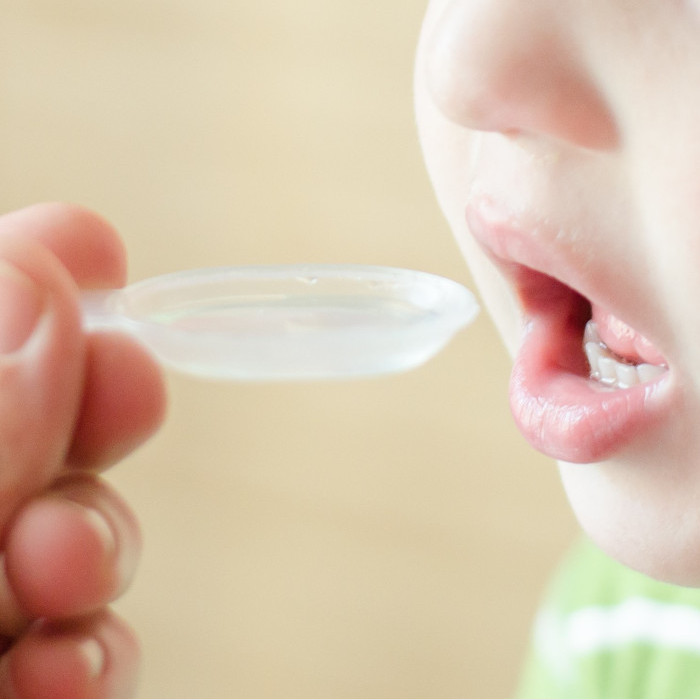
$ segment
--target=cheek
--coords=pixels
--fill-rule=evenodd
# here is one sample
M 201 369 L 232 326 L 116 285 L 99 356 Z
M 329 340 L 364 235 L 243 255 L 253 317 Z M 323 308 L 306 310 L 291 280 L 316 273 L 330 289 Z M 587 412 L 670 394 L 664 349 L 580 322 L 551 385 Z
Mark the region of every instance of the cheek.
M 419 138 L 428 174 L 441 208 L 453 228 L 464 220 L 465 208 L 470 189 L 472 155 L 474 151 L 475 140 L 472 134 L 465 130 L 456 128 L 437 113 L 429 97 L 423 89 L 419 89 L 416 99 L 416 109 Z
M 501 338 L 511 357 L 515 355 L 520 343 L 522 327 L 520 306 L 509 285 L 495 269 L 492 264 L 474 244 L 469 238 L 462 247 L 463 252 L 483 303 Z
M 440 13 L 443 3 L 432 3 L 425 21 L 419 43 L 415 67 L 414 86 L 414 100 L 419 139 L 428 173 L 442 210 L 453 229 L 462 221 L 470 184 L 471 156 L 474 146 L 474 135 L 468 130 L 458 126 L 446 119 L 436 105 L 427 83 L 428 65 L 430 58 L 430 36 L 435 19 Z
M 637 199 L 641 213 L 641 235 L 647 251 L 647 289 L 662 317 L 656 321 L 674 359 L 682 370 L 686 381 L 694 383 L 700 397 L 700 316 L 697 311 L 697 301 L 700 297 L 700 170 L 686 173 L 684 177 L 657 178 L 641 191 Z
M 426 167 L 441 210 L 465 259 L 485 305 L 507 347 L 512 354 L 517 346 L 520 329 L 520 315 L 516 301 L 507 284 L 482 252 L 468 231 L 466 220 L 466 208 L 472 183 L 472 166 L 479 148 L 479 136 L 446 120 L 436 108 L 421 78 L 421 55 L 420 50 L 416 73 L 415 101 L 418 131 Z

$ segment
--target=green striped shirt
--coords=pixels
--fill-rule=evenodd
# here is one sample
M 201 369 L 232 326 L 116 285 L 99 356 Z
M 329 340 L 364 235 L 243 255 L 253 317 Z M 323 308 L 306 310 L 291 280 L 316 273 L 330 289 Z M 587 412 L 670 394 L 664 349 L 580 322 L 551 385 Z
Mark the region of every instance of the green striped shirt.
M 582 541 L 568 555 L 553 581 L 535 621 L 531 651 L 527 660 L 518 696 L 524 698 L 700 698 L 700 589 L 686 588 L 661 583 L 626 568 L 606 556 L 588 541 Z

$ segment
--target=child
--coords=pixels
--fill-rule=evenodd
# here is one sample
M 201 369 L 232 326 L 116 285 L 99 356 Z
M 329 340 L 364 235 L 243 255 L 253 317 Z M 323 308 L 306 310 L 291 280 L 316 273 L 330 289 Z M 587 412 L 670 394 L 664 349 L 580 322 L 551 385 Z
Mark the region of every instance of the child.
M 104 221 L 78 208 L 48 203 L 0 217 L 0 527 L 3 555 L 0 595 L 0 692 L 5 697 L 85 697 L 124 696 L 132 692 L 138 657 L 136 643 L 129 629 L 105 607 L 129 584 L 139 549 L 139 533 L 133 515 L 113 490 L 95 474 L 128 453 L 154 431 L 163 413 L 164 393 L 158 369 L 145 353 L 126 338 L 104 334 L 86 337 L 79 326 L 78 288 L 115 286 L 125 283 L 125 257 L 118 237 Z
M 538 645 L 525 692 L 557 696 L 699 696 L 700 686 L 700 594 L 690 587 L 700 586 L 700 328 L 695 306 L 700 292 L 700 4 L 692 0 L 434 0 L 429 5 L 419 46 L 416 73 L 416 105 L 421 141 L 438 200 L 471 267 L 486 304 L 514 358 L 509 397 L 514 417 L 525 438 L 537 449 L 558 460 L 564 487 L 585 532 L 610 559 L 588 544 L 570 557 L 538 622 Z

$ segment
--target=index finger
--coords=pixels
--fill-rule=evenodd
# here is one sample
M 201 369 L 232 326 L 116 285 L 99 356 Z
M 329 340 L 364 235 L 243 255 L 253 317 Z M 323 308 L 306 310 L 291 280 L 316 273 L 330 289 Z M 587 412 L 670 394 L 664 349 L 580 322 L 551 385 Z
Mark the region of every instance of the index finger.
M 29 238 L 43 245 L 55 255 L 81 288 L 107 288 L 124 286 L 126 278 L 126 252 L 120 237 L 112 226 L 98 215 L 82 207 L 61 203 L 40 203 L 0 216 L 0 239 L 15 237 Z

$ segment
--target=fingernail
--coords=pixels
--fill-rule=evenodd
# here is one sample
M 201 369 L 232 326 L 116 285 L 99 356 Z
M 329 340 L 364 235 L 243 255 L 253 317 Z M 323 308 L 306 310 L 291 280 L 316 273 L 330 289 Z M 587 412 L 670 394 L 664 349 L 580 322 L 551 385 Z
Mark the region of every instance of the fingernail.
M 116 541 L 112 529 L 103 514 L 94 508 L 83 506 L 86 517 L 93 529 L 103 544 L 104 550 L 107 554 L 113 554 L 116 550 Z
M 131 581 L 138 564 L 140 548 L 133 542 L 129 536 L 123 536 L 118 539 L 115 533 L 115 529 L 107 515 L 94 508 L 87 506 L 83 506 L 88 521 L 101 541 L 106 564 L 115 575 L 113 582 L 113 593 L 115 597 L 121 594 Z
M 0 353 L 5 354 L 16 352 L 21 349 L 32 334 L 42 313 L 46 299 L 33 281 L 23 273 L 4 260 L 0 260 Z

